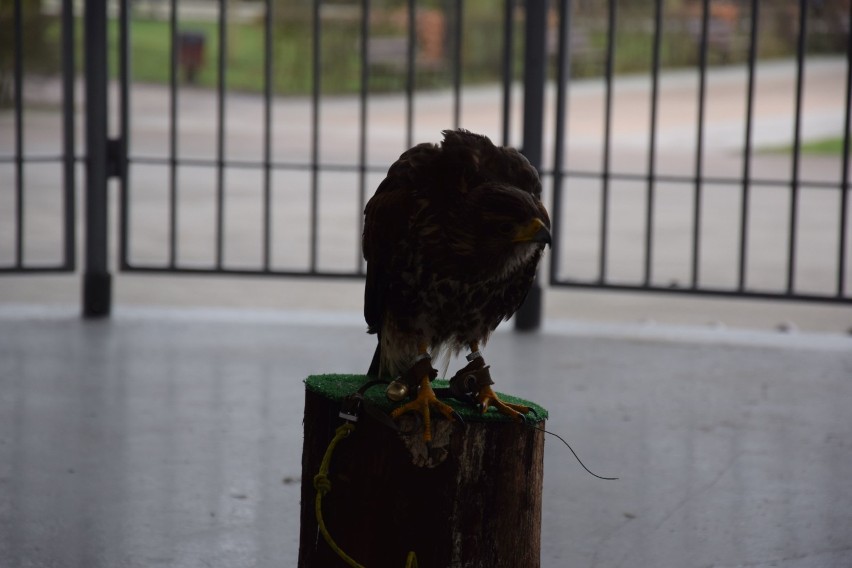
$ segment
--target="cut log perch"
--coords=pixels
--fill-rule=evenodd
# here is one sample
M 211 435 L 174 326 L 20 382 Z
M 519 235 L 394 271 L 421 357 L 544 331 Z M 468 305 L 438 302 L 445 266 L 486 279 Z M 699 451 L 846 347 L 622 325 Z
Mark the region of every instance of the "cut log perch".
M 410 551 L 416 554 L 419 568 L 460 568 L 539 567 L 544 432 L 501 416 L 493 409 L 483 416 L 476 409 L 453 403 L 465 420 L 465 424 L 445 422 L 440 416 L 432 452 L 447 451 L 444 462 L 432 467 L 419 467 L 412 462 L 424 459 L 413 440 L 422 441 L 422 432 L 411 432 L 403 437 L 362 411 L 353 431 L 335 447 L 328 475 L 331 489 L 322 499 L 322 514 L 327 530 L 341 550 L 365 568 L 404 568 Z M 324 455 L 342 420 L 338 415 L 343 397 L 353 393 L 368 380 L 361 375 L 320 375 L 307 378 L 304 423 L 305 434 L 302 465 L 301 524 L 299 568 L 332 568 L 346 565 L 320 535 L 315 510 L 314 476 L 318 473 Z M 387 412 L 392 408 L 381 386 L 368 391 L 366 398 Z M 540 406 L 502 394 L 502 399 L 534 407 L 543 427 L 547 412 Z

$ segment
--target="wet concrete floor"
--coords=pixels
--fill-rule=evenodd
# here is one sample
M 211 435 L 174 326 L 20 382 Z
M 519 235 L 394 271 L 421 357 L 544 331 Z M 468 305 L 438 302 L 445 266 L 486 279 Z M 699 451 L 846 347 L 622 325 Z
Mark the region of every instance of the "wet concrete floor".
M 297 554 L 303 395 L 301 380 L 311 373 L 365 371 L 374 345 L 356 313 L 125 308 L 106 321 L 81 321 L 75 310 L 0 306 L 0 567 L 294 567 Z M 542 403 L 551 412 L 548 428 L 565 436 L 592 470 L 621 479 L 605 482 L 587 475 L 555 437 L 546 440 L 542 545 L 543 566 L 716 567 L 740 566 L 839 567 L 852 566 L 852 339 L 838 335 L 756 333 L 661 326 L 627 326 L 548 321 L 541 333 L 497 332 L 485 351 L 499 389 Z

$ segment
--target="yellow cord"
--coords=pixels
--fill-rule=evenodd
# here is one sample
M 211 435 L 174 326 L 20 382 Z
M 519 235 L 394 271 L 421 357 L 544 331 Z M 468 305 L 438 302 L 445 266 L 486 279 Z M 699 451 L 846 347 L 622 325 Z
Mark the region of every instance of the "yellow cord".
M 336 431 L 335 435 L 328 447 L 322 460 L 319 473 L 314 478 L 313 483 L 317 493 L 315 503 L 315 510 L 318 523 L 319 529 L 329 547 L 348 565 L 353 568 L 365 568 L 361 565 L 346 554 L 335 542 L 326 528 L 322 513 L 322 497 L 331 490 L 331 483 L 328 477 L 328 472 L 332 455 L 335 448 L 338 442 L 349 435 L 354 429 L 354 424 L 347 422 L 339 427 Z
M 366 568 L 350 557 L 336 544 L 327 529 L 322 514 L 322 497 L 331 491 L 331 482 L 328 476 L 331 459 L 335 448 L 339 441 L 348 436 L 355 428 L 353 423 L 347 422 L 338 427 L 334 437 L 329 444 L 321 463 L 320 470 L 313 480 L 313 484 L 317 492 L 315 503 L 315 512 L 319 529 L 329 547 L 349 566 L 353 568 Z M 408 554 L 405 568 L 418 568 L 417 558 L 413 551 Z

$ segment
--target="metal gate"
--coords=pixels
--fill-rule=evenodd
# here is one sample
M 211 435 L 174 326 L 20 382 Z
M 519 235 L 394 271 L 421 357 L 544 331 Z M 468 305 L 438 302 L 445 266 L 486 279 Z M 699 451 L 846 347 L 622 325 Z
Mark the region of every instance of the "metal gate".
M 50 63 L 57 76 L 54 81 L 25 81 L 27 50 L 39 48 L 26 38 L 25 31 L 36 24 L 38 14 L 26 9 L 28 3 L 23 0 L 5 3 L 0 12 L 0 135 L 0 274 L 72 272 L 75 268 L 76 258 L 75 220 L 76 164 L 74 109 L 76 103 L 74 88 L 75 33 L 70 15 L 72 0 L 63 0 L 58 7 L 62 15 L 55 44 L 58 49 Z M 37 128 L 51 130 L 49 139 L 28 140 L 29 129 L 25 120 L 25 93 L 35 104 L 58 107 L 61 112 L 49 114 L 40 111 L 29 116 Z
M 488 134 L 497 142 L 518 146 L 541 171 L 552 212 L 555 240 L 545 280 L 552 286 L 753 297 L 850 303 L 849 167 L 852 10 L 846 0 L 813 4 L 806 0 L 784 3 L 791 55 L 781 64 L 763 62 L 760 42 L 770 10 L 757 2 L 719 3 L 697 0 L 675 15 L 663 1 L 586 3 L 505 0 L 498 10 L 478 11 L 475 0 L 447 2 L 438 9 L 415 0 L 340 2 L 206 2 L 203 31 L 188 29 L 178 0 L 134 4 L 87 0 L 83 16 L 85 65 L 85 157 L 76 155 L 74 119 L 75 16 L 71 0 L 61 1 L 61 146 L 51 153 L 31 153 L 26 144 L 24 21 L 26 0 L 15 0 L 13 8 L 13 105 L 6 114 L 16 133 L 6 149 L 0 146 L 1 195 L 14 214 L 0 212 L 6 245 L 0 248 L 0 271 L 74 270 L 75 164 L 85 163 L 84 314 L 101 316 L 110 310 L 108 186 L 115 179 L 119 192 L 118 256 L 121 271 L 358 279 L 365 272 L 359 249 L 363 204 L 397 155 L 416 142 L 438 139 L 443 128 L 460 126 Z M 51 164 L 63 171 L 55 201 L 62 204 L 61 259 L 47 265 L 28 262 L 30 179 L 27 166 Z M 813 164 L 802 143 L 813 122 L 808 87 L 813 77 L 834 77 L 835 133 L 841 140 L 840 158 Z M 764 76 L 790 74 L 790 122 L 783 149 L 765 148 Z M 283 32 L 305 36 L 304 62 L 310 82 L 304 95 L 278 96 L 286 53 L 279 44 Z M 258 82 L 254 94 L 235 86 L 242 71 L 233 54 L 246 39 L 235 32 L 242 16 L 260 22 Z M 135 53 L 136 13 L 144 8 L 164 23 L 166 48 L 162 61 L 145 60 Z M 498 86 L 466 83 L 472 42 L 489 40 L 494 57 L 484 64 Z M 648 53 L 640 76 L 620 74 L 620 40 L 642 36 Z M 714 88 L 735 83 L 740 114 L 736 128 L 719 124 Z M 694 49 L 695 57 L 674 70 L 664 61 L 674 35 Z M 842 49 L 815 47 L 811 37 L 827 34 L 826 22 L 840 22 Z M 333 94 L 327 86 L 341 67 L 348 60 L 352 95 Z M 164 86 L 137 81 L 134 69 L 153 65 L 166 69 Z M 519 320 L 522 326 L 535 327 L 541 308 L 534 300 Z M 624 115 L 645 125 L 624 136 Z M 208 74 L 208 89 L 194 85 L 199 69 Z M 693 102 L 686 118 L 669 116 L 682 110 L 684 97 Z M 580 124 L 591 116 L 597 120 L 596 132 Z M 829 5 L 837 9 L 830 16 L 816 11 Z M 741 63 L 725 67 L 725 56 Z
M 646 114 L 638 168 L 615 162 L 614 107 L 619 80 L 615 77 L 617 29 L 630 22 L 618 16 L 629 4 L 608 0 L 603 54 L 602 131 L 596 167 L 574 160 L 566 150 L 566 132 L 571 53 L 570 2 L 562 2 L 562 19 L 559 27 L 552 171 L 556 238 L 561 249 L 551 254 L 550 285 L 758 298 L 851 302 L 852 288 L 846 274 L 850 262 L 849 199 L 850 151 L 850 96 L 852 92 L 852 10 L 848 1 L 821 3 L 804 1 L 775 3 L 695 1 L 685 17 L 684 33 L 695 40 L 695 66 L 689 70 L 695 111 L 677 126 L 689 132 L 676 140 L 685 150 L 661 147 L 660 132 L 666 124 L 665 79 L 661 70 L 662 47 L 668 18 L 663 0 L 644 3 L 650 42 L 648 100 L 632 107 Z M 739 108 L 736 132 L 729 132 L 737 149 L 737 160 L 716 160 L 713 169 L 709 166 L 713 135 L 709 93 L 715 84 L 732 80 L 727 70 L 710 67 L 710 56 L 727 57 L 738 47 L 743 62 L 738 70 L 741 89 L 727 104 Z M 804 160 L 803 131 L 818 110 L 804 101 L 818 89 L 830 90 L 837 111 L 827 129 L 840 140 L 839 158 L 833 161 Z M 759 71 L 789 76 L 789 81 L 775 81 L 786 93 L 790 122 L 763 135 L 758 148 L 756 133 L 761 124 L 760 102 L 766 100 L 766 85 L 758 97 Z M 761 34 L 767 35 L 767 21 L 783 20 L 791 58 L 784 66 L 759 60 Z M 817 58 L 815 51 L 833 36 L 837 58 L 828 61 Z M 806 94 L 808 71 L 823 66 L 810 75 L 828 78 Z M 585 243 L 583 251 L 570 244 L 578 239 Z M 672 214 L 665 202 L 678 208 Z

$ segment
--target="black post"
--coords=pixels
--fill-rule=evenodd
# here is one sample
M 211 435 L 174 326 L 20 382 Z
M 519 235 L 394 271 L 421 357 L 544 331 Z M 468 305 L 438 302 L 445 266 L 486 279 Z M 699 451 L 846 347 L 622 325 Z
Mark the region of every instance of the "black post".
M 523 133 L 523 153 L 535 168 L 541 169 L 543 150 L 543 116 L 547 58 L 546 47 L 546 31 L 547 3 L 543 0 L 526 0 L 525 27 Z M 522 331 L 539 329 L 541 323 L 542 309 L 542 288 L 536 280 L 527 298 L 515 316 L 515 328 Z
M 83 286 L 83 317 L 103 317 L 109 315 L 111 307 L 111 277 L 108 267 L 107 240 L 108 231 L 107 166 L 107 11 L 106 0 L 85 0 L 85 31 L 86 147 L 85 241 L 85 264 Z

